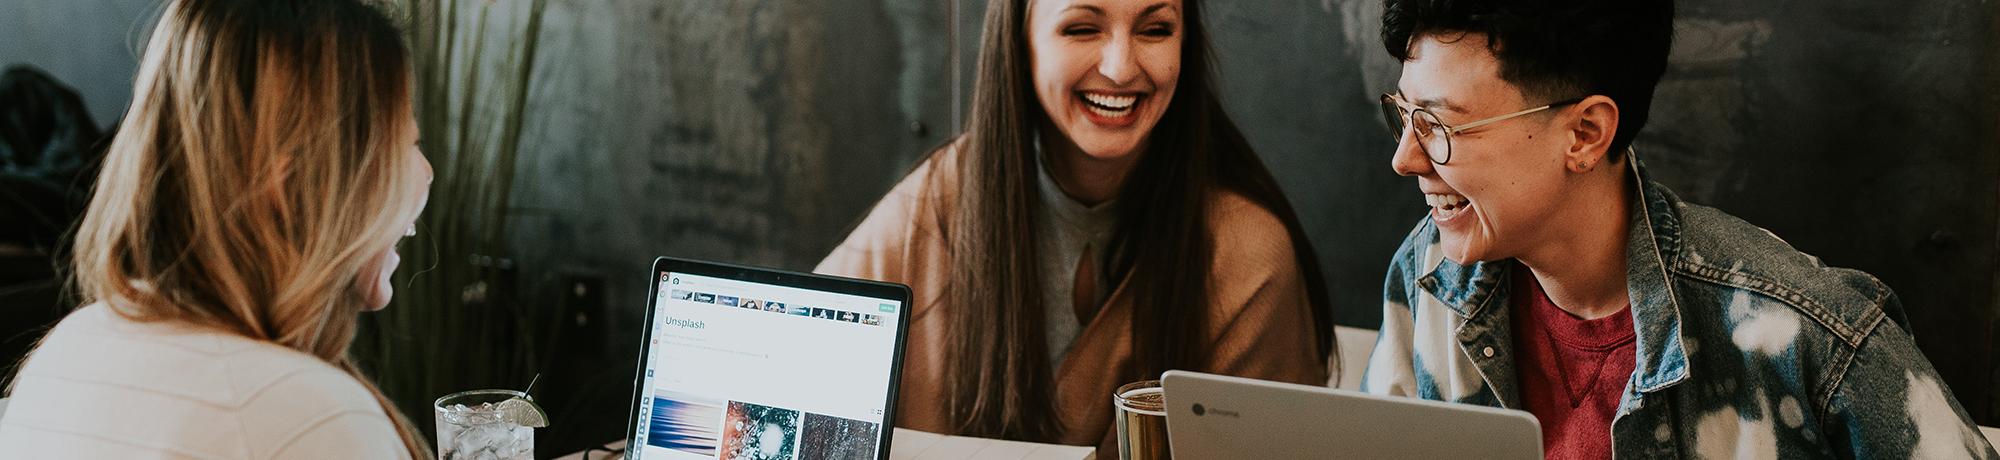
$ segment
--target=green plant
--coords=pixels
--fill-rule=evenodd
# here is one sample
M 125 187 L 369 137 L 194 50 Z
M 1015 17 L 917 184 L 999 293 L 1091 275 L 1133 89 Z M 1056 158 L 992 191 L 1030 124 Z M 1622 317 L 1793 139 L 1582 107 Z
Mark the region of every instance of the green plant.
M 520 301 L 506 244 L 508 209 L 521 147 L 524 112 L 534 68 L 545 0 L 502 1 L 398 0 L 409 18 L 407 34 L 415 76 L 413 94 L 422 147 L 435 172 L 431 198 L 415 235 L 399 248 L 405 260 L 394 280 L 397 291 L 389 309 L 363 315 L 353 353 L 387 395 L 427 433 L 435 433 L 431 405 L 434 398 L 456 391 L 478 388 L 518 388 L 546 364 L 545 345 L 553 340 L 559 312 Z

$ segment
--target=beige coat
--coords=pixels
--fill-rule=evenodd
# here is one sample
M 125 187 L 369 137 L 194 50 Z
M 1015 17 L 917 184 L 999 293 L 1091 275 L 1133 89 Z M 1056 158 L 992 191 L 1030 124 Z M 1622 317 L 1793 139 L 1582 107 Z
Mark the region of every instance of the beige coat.
M 1207 323 L 1213 358 L 1203 371 L 1278 381 L 1318 385 L 1327 383 L 1326 364 L 1316 358 L 1312 317 L 1286 228 L 1274 214 L 1234 192 L 1215 194 L 1208 221 L 1215 239 Z M 946 355 L 948 321 L 939 311 L 954 306 L 941 303 L 951 261 L 937 223 L 942 209 L 934 209 L 926 193 L 957 191 L 957 179 L 949 162 L 956 161 L 956 149 L 940 153 L 900 182 L 871 212 L 856 230 L 817 267 L 815 272 L 906 284 L 913 290 L 912 310 L 897 411 L 898 427 L 951 434 L 944 392 L 948 388 Z M 1099 458 L 1116 458 L 1111 392 L 1122 383 L 1116 374 L 1131 357 L 1129 309 L 1134 308 L 1122 283 L 1084 327 L 1055 372 L 1054 385 L 1058 416 L 1065 430 L 1060 442 L 1075 445 L 1099 445 Z M 934 166 L 943 167 L 935 177 L 937 190 L 925 179 Z

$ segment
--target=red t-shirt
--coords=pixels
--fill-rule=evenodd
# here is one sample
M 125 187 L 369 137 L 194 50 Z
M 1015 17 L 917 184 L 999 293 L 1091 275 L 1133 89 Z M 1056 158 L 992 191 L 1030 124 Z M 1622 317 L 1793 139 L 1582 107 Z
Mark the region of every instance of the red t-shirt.
M 1629 306 L 1610 316 L 1592 320 L 1582 320 L 1555 306 L 1525 266 L 1516 266 L 1510 299 L 1520 395 L 1526 409 L 1540 421 L 1546 459 L 1607 459 L 1611 457 L 1610 429 L 1613 416 L 1635 365 L 1635 330 Z

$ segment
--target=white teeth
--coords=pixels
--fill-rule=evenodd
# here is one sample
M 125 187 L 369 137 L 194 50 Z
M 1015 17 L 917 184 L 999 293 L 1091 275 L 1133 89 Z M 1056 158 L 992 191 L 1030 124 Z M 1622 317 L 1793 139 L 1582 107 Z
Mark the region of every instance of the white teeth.
M 1441 208 L 1446 207 L 1456 208 L 1462 207 L 1469 201 L 1464 196 L 1453 194 L 1425 194 L 1425 200 L 1428 206 Z
M 1118 118 L 1130 113 L 1129 109 L 1125 110 L 1113 111 L 1094 106 L 1086 105 L 1086 108 L 1099 116 L 1107 118 Z
M 1083 93 L 1084 97 L 1092 103 L 1107 109 L 1122 111 L 1130 108 L 1139 99 L 1133 95 L 1124 95 L 1120 96 L 1091 93 Z

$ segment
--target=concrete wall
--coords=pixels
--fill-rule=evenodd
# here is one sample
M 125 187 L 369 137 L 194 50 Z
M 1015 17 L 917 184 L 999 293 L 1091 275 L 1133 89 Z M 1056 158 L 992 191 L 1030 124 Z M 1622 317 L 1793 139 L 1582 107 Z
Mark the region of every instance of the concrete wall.
M 645 289 L 641 274 L 655 255 L 675 255 L 808 270 L 926 150 L 956 132 L 970 83 L 984 2 L 975 0 L 687 1 L 554 0 L 550 6 L 513 223 L 524 290 L 551 297 L 579 282 L 606 290 L 588 320 L 602 323 L 577 352 L 603 363 L 599 384 L 580 382 L 565 390 L 593 395 L 575 404 L 590 407 L 623 401 L 632 341 Z M 2000 91 L 2000 4 L 1965 1 L 1754 3 L 1683 0 L 1675 55 L 1638 148 L 1657 178 L 1689 200 L 1742 216 L 1835 265 L 1873 272 L 1903 295 L 1921 345 L 1960 398 L 1986 424 L 2000 424 L 2000 295 Z M 1377 118 L 1373 98 L 1392 87 L 1398 68 L 1376 42 L 1380 4 L 1373 0 L 1234 0 L 1208 4 L 1229 108 L 1292 197 L 1323 260 L 1342 324 L 1372 327 L 1379 321 L 1380 279 L 1390 252 L 1424 210 L 1411 180 L 1395 176 L 1386 165 L 1393 146 Z M 0 62 L 35 62 L 82 89 L 100 120 L 110 121 L 129 94 L 131 25 L 149 16 L 149 1 L 0 1 Z M 574 438 L 603 437 L 605 428 L 579 428 Z
M 616 410 L 628 401 L 629 389 L 600 382 L 630 384 L 649 266 L 655 256 L 669 255 L 809 270 L 926 150 L 951 134 L 952 94 L 942 27 L 950 5 L 928 0 L 615 2 L 557 0 L 550 5 L 543 62 L 530 105 L 536 113 L 516 195 L 518 209 L 511 223 L 523 276 L 531 286 L 603 285 L 609 308 L 582 307 L 584 315 L 609 327 L 578 329 L 601 342 L 572 344 L 569 370 L 559 363 L 556 374 L 595 373 L 597 378 L 565 378 L 549 382 L 579 394 L 573 405 Z M 623 418 L 574 419 L 564 438 L 621 438 Z
M 139 54 L 157 16 L 159 2 L 155 0 L 0 0 L 0 66 L 26 63 L 34 65 L 74 87 L 84 96 L 87 107 L 100 125 L 108 127 L 121 117 L 130 97 Z

